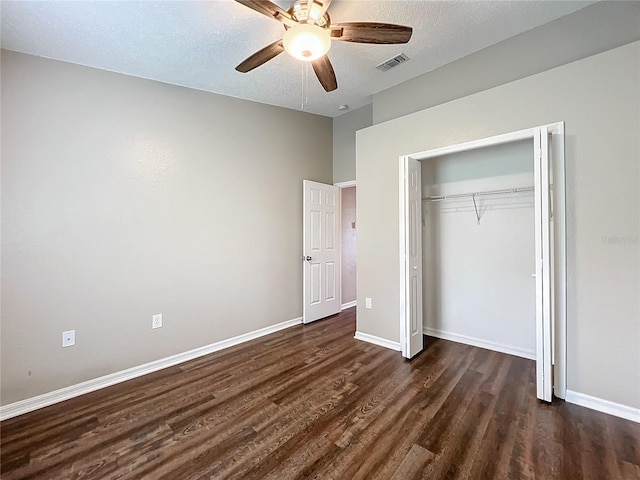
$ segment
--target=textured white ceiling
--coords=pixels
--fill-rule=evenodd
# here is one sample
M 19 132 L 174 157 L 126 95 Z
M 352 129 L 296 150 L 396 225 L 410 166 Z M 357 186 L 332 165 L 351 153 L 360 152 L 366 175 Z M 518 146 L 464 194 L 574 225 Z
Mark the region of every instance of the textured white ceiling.
M 190 1 L 1 1 L 1 47 L 3 48 L 241 98 L 333 117 L 341 114 L 337 107 L 345 103 L 353 109 L 369 103 L 373 94 L 491 45 L 582 8 L 595 1 L 518 0 L 514 1 L 334 0 L 329 10 L 332 22 L 373 21 L 409 25 L 415 29 L 411 41 L 405 45 L 366 45 L 334 41 L 329 54 L 338 80 L 338 90 L 327 94 L 318 83 L 311 68 L 285 54 L 246 74 L 235 72 L 235 66 L 254 52 L 280 38 L 283 32 L 282 25 L 232 0 Z M 410 61 L 387 72 L 377 71 L 374 66 L 402 52 L 410 56 Z M 292 2 L 276 0 L 276 4 L 286 10 Z

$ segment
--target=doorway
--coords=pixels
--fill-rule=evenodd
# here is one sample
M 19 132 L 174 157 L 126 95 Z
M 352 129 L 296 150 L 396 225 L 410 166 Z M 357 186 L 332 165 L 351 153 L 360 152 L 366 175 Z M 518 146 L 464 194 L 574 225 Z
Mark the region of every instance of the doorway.
M 356 284 L 357 258 L 356 245 L 356 187 L 355 181 L 336 184 L 340 188 L 341 202 L 341 277 L 342 292 L 341 310 L 353 307 L 357 305 Z
M 356 253 L 355 234 L 356 224 L 355 181 L 346 182 L 330 185 L 307 180 L 303 180 L 303 312 L 302 321 L 306 324 L 338 313 L 342 310 L 356 306 Z
M 425 303 L 425 311 L 430 312 L 429 295 L 423 296 L 422 232 L 423 200 L 439 200 L 447 196 L 441 192 L 431 192 L 423 198 L 421 164 L 445 155 L 476 151 L 480 149 L 519 142 L 533 142 L 533 199 L 535 215 L 535 255 L 533 260 L 535 287 L 535 352 L 538 398 L 551 402 L 553 394 L 563 399 L 566 391 L 565 303 L 566 299 L 564 173 L 564 124 L 557 123 L 405 156 L 400 158 L 400 199 L 401 217 L 399 237 L 401 260 L 400 285 L 401 305 L 401 344 L 403 355 L 410 359 L 422 350 L 423 318 L 423 299 Z M 451 194 L 473 202 L 473 219 L 480 223 L 486 203 L 478 205 L 480 191 Z M 518 185 L 509 193 L 516 194 L 515 190 L 525 186 Z M 495 188 L 493 194 L 509 188 Z M 428 285 L 425 291 L 432 291 Z

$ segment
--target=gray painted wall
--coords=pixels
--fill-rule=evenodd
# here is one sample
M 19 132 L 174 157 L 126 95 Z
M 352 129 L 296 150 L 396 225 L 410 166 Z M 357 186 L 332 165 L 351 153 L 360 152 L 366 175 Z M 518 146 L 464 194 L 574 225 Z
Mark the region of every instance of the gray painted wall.
M 425 74 L 374 95 L 373 108 L 373 123 L 375 124 L 415 112 L 522 78 L 635 41 L 640 39 L 640 1 L 607 1 L 596 3 L 576 12 L 511 38 Z
M 332 182 L 331 119 L 69 64 L 2 51 L 2 337 L 1 342 L 2 405 L 299 317 L 302 311 L 302 179 Z M 75 329 L 77 346 L 61 349 L 61 331 Z M 305 155 L 287 147 L 293 134 L 307 147 Z M 164 314 L 164 328 L 151 330 L 151 318 L 156 313 Z
M 399 272 L 398 220 L 399 214 L 399 156 L 559 121 L 566 121 L 568 307 L 568 389 L 640 409 L 640 263 L 640 79 L 640 41 L 538 74 L 368 128 L 357 133 L 358 271 L 358 303 L 363 305 L 365 297 L 373 297 L 373 310 L 359 309 L 357 323 L 358 331 L 399 342 L 399 278 L 392 272 Z M 396 89 L 397 104 L 407 104 L 414 90 Z
M 351 112 L 342 115 L 333 119 L 333 179 L 334 183 L 356 180 L 356 131 L 368 127 L 372 125 L 372 105 L 369 104 Z

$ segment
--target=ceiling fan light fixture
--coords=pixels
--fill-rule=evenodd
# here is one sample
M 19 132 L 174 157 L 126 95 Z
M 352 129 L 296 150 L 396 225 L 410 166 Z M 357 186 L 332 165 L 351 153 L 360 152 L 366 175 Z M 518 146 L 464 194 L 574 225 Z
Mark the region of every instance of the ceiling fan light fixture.
M 338 41 L 369 44 L 400 44 L 409 42 L 413 29 L 408 26 L 376 22 L 352 22 L 332 24 L 328 10 L 333 0 L 295 0 L 292 6 L 286 11 L 270 0 L 234 0 L 237 2 L 284 25 L 285 32 L 281 40 L 277 40 L 251 55 L 237 66 L 236 70 L 242 73 L 246 73 L 262 65 L 285 51 L 295 58 L 307 62 L 311 62 L 316 77 L 326 92 L 332 92 L 338 88 L 335 72 L 327 54 L 334 40 Z
M 285 33 L 283 39 L 283 44 L 285 51 L 295 58 L 304 61 L 314 61 L 323 56 L 329 51 L 331 44 L 331 37 L 330 30 L 312 24 L 300 23 L 288 29 Z

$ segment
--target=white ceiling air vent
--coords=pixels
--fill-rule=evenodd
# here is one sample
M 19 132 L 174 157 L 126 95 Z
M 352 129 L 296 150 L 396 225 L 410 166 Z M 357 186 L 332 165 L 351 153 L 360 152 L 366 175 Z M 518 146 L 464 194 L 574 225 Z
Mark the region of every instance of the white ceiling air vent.
M 402 53 L 376 66 L 376 70 L 377 69 L 381 71 L 387 71 L 409 60 L 409 58 L 406 54 Z

